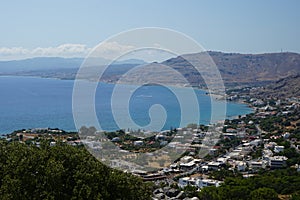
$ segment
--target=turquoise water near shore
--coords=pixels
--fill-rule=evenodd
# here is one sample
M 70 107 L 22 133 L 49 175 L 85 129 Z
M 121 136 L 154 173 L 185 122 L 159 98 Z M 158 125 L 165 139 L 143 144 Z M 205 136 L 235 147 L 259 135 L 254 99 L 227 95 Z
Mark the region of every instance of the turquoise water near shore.
M 72 112 L 72 95 L 74 80 L 68 80 L 48 79 L 35 77 L 3 76 L 0 79 L 0 134 L 6 134 L 18 129 L 37 128 L 43 128 L 47 127 L 64 129 L 69 131 L 76 130 L 74 123 Z M 153 104 L 160 104 L 166 109 L 167 119 L 163 129 L 168 129 L 171 127 L 178 127 L 180 123 L 180 110 L 179 103 L 173 93 L 166 88 L 161 86 L 152 86 L 148 85 L 140 88 L 133 93 L 129 103 L 130 114 L 135 123 L 142 126 L 147 125 L 150 121 L 148 110 Z M 111 94 L 115 84 L 100 83 L 96 93 L 96 112 L 102 128 L 105 130 L 115 130 L 121 128 L 129 128 L 127 127 L 118 127 L 111 111 Z M 205 94 L 204 90 L 195 90 L 199 102 L 200 114 L 201 114 L 199 123 L 204 124 L 209 124 L 211 115 L 210 109 L 212 104 L 217 107 L 223 105 L 224 101 L 211 100 L 211 98 Z M 227 102 L 227 110 L 226 117 L 229 118 L 234 116 L 247 114 L 253 111 L 247 105 L 238 103 Z M 127 110 L 122 111 L 120 107 L 119 115 L 127 115 Z M 122 87 L 132 87 L 129 84 Z M 178 90 L 185 90 L 185 88 L 178 88 Z M 220 119 L 224 116 L 220 113 Z

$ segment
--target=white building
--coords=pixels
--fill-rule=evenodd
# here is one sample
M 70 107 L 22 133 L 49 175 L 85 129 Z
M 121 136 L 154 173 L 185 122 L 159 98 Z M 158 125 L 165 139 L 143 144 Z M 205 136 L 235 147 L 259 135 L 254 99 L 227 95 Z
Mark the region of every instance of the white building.
M 144 142 L 140 140 L 136 141 L 134 141 L 134 146 L 139 146 L 143 145 Z
M 228 157 L 221 157 L 217 159 L 217 162 L 222 163 L 227 163 L 227 160 L 230 158 Z
M 286 161 L 288 158 L 284 156 L 273 156 L 275 157 L 270 157 L 269 160 L 269 164 L 271 169 L 280 168 L 282 168 L 286 166 Z
M 193 178 L 191 177 L 184 177 L 179 179 L 178 186 L 182 188 L 187 186 L 188 185 L 194 186 L 200 188 L 208 187 L 209 186 L 213 186 L 218 187 L 223 182 L 221 181 L 220 181 L 212 179 Z
M 196 168 L 196 163 L 193 161 L 186 163 L 180 163 L 180 169 L 185 170 L 190 170 L 194 168 L 195 166 Z
M 200 179 L 198 183 L 200 189 L 201 188 L 208 187 L 208 186 L 212 186 L 219 187 L 222 182 L 217 180 L 211 179 Z
M 262 169 L 260 168 L 265 169 L 267 165 L 267 162 L 265 161 L 251 161 L 253 162 L 249 162 L 249 167 L 253 169 Z
M 254 146 L 258 146 L 262 144 L 262 143 L 261 139 L 256 139 L 252 141 L 251 140 L 250 145 Z
M 180 178 L 178 182 L 178 186 L 182 188 L 188 186 L 186 185 L 197 186 L 197 180 L 199 179 L 188 177 L 182 177 L 184 178 Z
M 238 162 L 237 161 L 236 166 L 237 170 L 241 172 L 241 171 L 245 171 L 247 166 L 246 162 L 242 161 Z
M 225 166 L 225 164 L 223 163 L 217 162 L 211 161 L 213 162 L 209 162 L 208 165 L 207 165 L 210 170 L 216 170 L 220 169 L 220 168 Z
M 191 162 L 194 158 L 191 156 L 185 156 L 180 159 L 180 160 L 182 163 L 186 163 Z
M 284 150 L 284 146 L 276 146 L 278 145 L 274 146 L 274 152 L 277 153 L 285 151 Z

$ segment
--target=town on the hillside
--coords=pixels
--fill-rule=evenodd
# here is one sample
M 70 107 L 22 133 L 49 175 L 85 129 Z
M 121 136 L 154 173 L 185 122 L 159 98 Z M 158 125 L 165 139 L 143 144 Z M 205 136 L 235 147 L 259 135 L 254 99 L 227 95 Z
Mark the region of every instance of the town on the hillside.
M 105 133 L 108 142 L 112 142 L 119 147 L 119 151 L 146 152 L 150 153 L 167 145 L 179 150 L 185 147 L 186 151 L 177 159 L 173 163 L 166 165 L 163 163 L 155 163 L 155 160 L 150 164 L 160 169 L 153 171 L 148 171 L 134 168 L 134 165 L 128 167 L 128 171 L 140 177 L 145 181 L 152 181 L 156 188 L 153 192 L 153 199 L 182 199 L 188 197 L 193 197 L 193 191 L 200 191 L 204 188 L 209 186 L 218 187 L 224 184 L 224 179 L 229 176 L 235 177 L 240 176 L 246 179 L 253 176 L 258 176 L 267 171 L 290 168 L 300 172 L 300 98 L 292 98 L 280 99 L 266 98 L 264 99 L 252 97 L 248 95 L 242 95 L 241 91 L 232 90 L 227 92 L 227 100 L 232 101 L 243 101 L 253 108 L 253 113 L 231 119 L 226 119 L 222 126 L 217 126 L 216 130 L 219 130 L 218 140 L 213 146 L 208 146 L 203 140 L 211 134 L 210 130 L 210 126 L 191 124 L 184 128 L 179 128 L 160 132 L 148 138 L 138 137 L 131 136 L 132 131 L 128 130 L 123 130 Z M 47 141 L 51 147 L 61 143 L 79 147 L 87 144 L 90 148 L 102 150 L 101 143 L 90 136 L 83 138 L 79 137 L 77 132 L 67 132 L 59 129 L 43 128 L 34 128 L 36 129 L 19 130 L 7 135 L 5 139 L 9 142 L 17 141 L 31 145 L 35 145 L 39 147 L 43 141 Z M 192 134 L 192 139 L 189 144 L 177 142 L 172 142 L 173 138 L 177 138 L 177 134 L 182 132 Z M 127 163 L 118 159 L 110 161 L 110 166 L 117 168 L 123 168 Z M 205 156 L 198 155 L 200 150 L 209 147 Z

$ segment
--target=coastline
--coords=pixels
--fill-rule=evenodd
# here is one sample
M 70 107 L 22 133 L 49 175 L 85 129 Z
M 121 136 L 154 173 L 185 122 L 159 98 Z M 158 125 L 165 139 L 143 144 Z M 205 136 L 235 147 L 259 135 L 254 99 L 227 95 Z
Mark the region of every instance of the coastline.
M 16 115 L 13 119 L 8 118 L 3 121 L 3 123 L 10 123 L 9 120 L 13 122 L 7 127 L 3 126 L 3 130 L 1 131 L 1 135 L 9 134 L 15 130 L 15 128 L 18 129 L 35 127 L 39 127 L 41 126 L 46 127 L 50 126 L 51 127 L 57 127 L 61 128 L 65 130 L 71 130 L 65 126 L 65 122 L 58 122 L 59 125 L 55 125 L 55 120 L 64 120 L 66 119 L 54 119 L 52 115 L 51 118 L 45 117 L 45 119 L 42 119 L 43 121 L 48 120 L 45 122 L 49 121 L 49 124 L 44 123 L 40 123 L 41 125 L 38 125 L 39 123 L 35 123 L 27 122 L 22 123 L 18 126 L 14 127 L 13 125 L 17 117 Z M 22 91 L 18 92 L 18 95 L 15 96 L 14 93 L 8 93 L 5 95 L 6 91 L 5 90 L 10 91 L 15 88 L 18 88 L 20 84 L 23 85 L 23 80 L 10 89 L 8 88 L 4 90 L 3 91 L 4 96 L 10 96 L 10 99 L 20 99 L 20 97 L 24 97 L 24 95 L 21 95 L 25 90 L 26 94 L 33 95 L 35 95 L 29 98 L 40 98 L 40 94 L 36 92 L 33 93 L 31 92 L 32 88 L 26 88 L 25 83 L 25 89 L 22 85 Z M 218 101 L 227 100 L 223 96 L 215 93 L 208 94 L 207 90 L 200 88 L 192 87 L 196 91 L 201 91 L 200 96 L 209 96 Z M 12 80 L 13 83 L 15 83 L 15 80 L 22 77 L 23 79 L 29 78 L 27 79 L 35 78 L 31 80 L 38 79 L 50 79 L 60 81 L 65 79 L 52 78 L 48 78 L 37 76 L 20 76 L 4 75 L 0 75 L 0 77 L 6 77 L 10 78 L 11 77 L 16 79 L 6 79 L 8 80 Z M 56 91 L 57 86 L 56 84 L 53 92 L 43 92 L 43 94 L 47 94 L 47 98 L 52 95 L 59 95 Z M 4 113 L 12 112 L 9 106 L 4 106 L 7 101 L 3 100 L 3 106 L 7 108 L 2 111 Z M 198 124 L 210 124 L 210 119 L 205 118 Z M 189 87 L 175 85 L 177 86 L 169 86 L 171 87 L 182 88 L 182 89 L 186 88 L 189 89 Z M 233 103 L 242 104 L 246 104 L 250 109 L 249 105 L 244 102 L 238 101 L 234 101 Z M 237 117 L 240 115 L 238 113 L 234 116 L 225 117 L 225 119 Z M 26 107 L 26 111 L 28 110 L 31 112 L 37 112 L 36 110 L 28 109 Z M 72 81 L 70 83 L 68 79 L 68 87 L 72 87 Z M 21 111 L 22 115 L 26 114 L 26 112 Z M 65 90 L 60 90 L 59 94 L 63 94 L 61 92 Z M 115 84 L 113 83 L 102 82 L 108 84 Z M 2 82 L 7 82 L 4 78 Z M 36 84 L 38 81 L 35 80 L 34 83 Z M 57 112 L 58 116 L 61 114 Z M 6 118 L 4 115 L 3 114 L 3 118 Z M 43 112 L 47 114 L 47 111 Z M 57 98 L 55 99 L 60 101 Z M 28 100 L 29 102 L 32 100 Z M 235 112 L 234 110 L 232 114 Z M 8 84 L 9 86 L 9 81 Z M 158 86 L 160 85 L 155 85 Z

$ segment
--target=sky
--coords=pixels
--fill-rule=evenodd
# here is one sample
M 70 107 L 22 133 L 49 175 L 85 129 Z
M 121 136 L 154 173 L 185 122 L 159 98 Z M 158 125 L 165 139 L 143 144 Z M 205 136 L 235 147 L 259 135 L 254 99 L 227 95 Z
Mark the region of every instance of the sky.
M 25 57 L 46 56 L 79 57 L 85 56 L 95 45 L 120 32 L 135 28 L 148 27 L 158 27 L 172 29 L 184 33 L 198 42 L 207 50 L 244 53 L 255 53 L 287 51 L 300 53 L 300 11 L 300 0 L 253 0 L 249 1 L 243 0 L 189 0 L 185 1 L 173 0 L 117 0 L 104 1 L 96 0 L 48 0 L 41 1 L 35 0 L 18 1 L 14 0 L 2 0 L 0 4 L 0 60 L 16 59 Z M 108 45 L 115 50 L 118 46 Z

